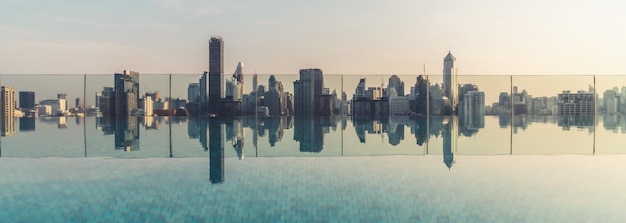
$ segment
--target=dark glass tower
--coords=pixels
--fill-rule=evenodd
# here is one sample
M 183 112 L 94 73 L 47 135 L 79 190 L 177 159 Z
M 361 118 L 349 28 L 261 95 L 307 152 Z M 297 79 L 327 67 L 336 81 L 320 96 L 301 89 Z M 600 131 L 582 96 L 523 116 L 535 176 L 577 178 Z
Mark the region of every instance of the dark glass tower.
M 223 66 L 223 62 L 224 48 L 223 41 L 221 37 L 212 37 L 209 41 L 209 84 L 208 113 L 217 113 L 219 108 L 218 101 L 225 96 L 224 91 L 222 84 Z
M 35 104 L 35 92 L 27 91 L 20 91 L 19 94 L 20 99 L 19 102 L 19 108 L 28 109 L 34 108 Z

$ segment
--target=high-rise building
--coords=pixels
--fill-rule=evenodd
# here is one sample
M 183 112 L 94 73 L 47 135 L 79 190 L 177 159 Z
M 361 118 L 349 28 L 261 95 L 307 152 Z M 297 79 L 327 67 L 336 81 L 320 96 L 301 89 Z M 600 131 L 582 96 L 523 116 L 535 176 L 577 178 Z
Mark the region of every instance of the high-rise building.
M 84 108 L 84 105 L 82 99 L 79 97 L 78 96 L 75 100 L 75 107 L 78 108 Z
M 484 127 L 485 105 L 485 96 L 484 92 L 474 91 L 469 91 L 465 93 L 463 101 L 463 119 L 464 125 L 470 128 L 475 129 L 482 128 Z
M 620 112 L 621 103 L 620 96 L 615 90 L 606 90 L 604 93 L 604 105 L 606 114 L 616 114 Z
M 114 75 L 115 109 L 115 116 L 128 116 L 134 111 L 138 110 L 139 98 L 139 73 L 134 71 L 124 70 L 124 73 L 117 73 Z
M 235 71 L 230 80 L 226 80 L 225 85 L 225 100 L 221 103 L 228 103 L 232 104 L 231 101 L 240 102 L 242 101 L 244 84 L 243 81 L 243 63 L 239 62 Z M 220 105 L 220 107 L 221 107 L 225 105 Z
M 187 91 L 187 97 L 189 101 L 189 103 L 198 103 L 200 100 L 200 84 L 198 83 L 189 83 L 189 85 Z
M 69 108 L 68 103 L 67 97 L 67 93 L 58 93 L 57 95 L 57 99 L 62 99 L 64 103 L 65 104 L 60 106 L 63 107 L 63 106 L 67 109 Z
M 104 87 L 102 92 L 100 94 L 96 94 L 97 106 L 102 114 L 102 115 L 106 117 L 115 115 L 115 95 L 114 88 L 110 87 Z
M 576 93 L 572 93 L 569 91 L 563 91 L 563 93 L 558 94 L 558 110 L 558 115 L 594 115 L 595 113 L 594 92 L 589 92 L 579 91 Z
M 14 135 L 15 131 L 15 125 L 14 114 L 15 106 L 14 108 L 15 102 L 15 89 L 11 86 L 2 86 L 1 89 L 0 94 L 2 98 L 2 102 L 0 104 L 0 115 L 1 123 L 0 130 L 2 136 L 10 136 Z
M 218 103 L 221 99 L 225 97 L 225 84 L 223 80 L 223 68 L 224 46 L 223 41 L 221 37 L 216 36 L 209 39 L 209 72 L 208 101 L 209 105 L 208 106 L 209 113 L 217 113 L 220 107 Z
M 400 80 L 400 78 L 396 75 L 392 75 L 389 79 L 388 85 L 387 88 L 389 90 L 393 88 L 398 96 L 403 96 L 405 95 L 404 88 L 404 82 Z
M 258 87 L 258 78 L 256 72 L 253 76 L 253 81 L 252 79 L 253 84 L 252 88 L 252 92 L 256 92 Z
M 143 97 L 142 101 L 143 115 L 146 116 L 152 116 L 153 114 L 153 102 L 151 97 Z
M 456 111 L 457 106 L 458 102 L 457 90 L 458 86 L 457 81 L 457 75 L 456 68 L 454 64 L 457 59 L 449 52 L 444 59 L 443 80 L 443 85 L 445 94 L 448 98 L 450 102 L 452 111 Z
M 205 71 L 202 75 L 199 81 L 199 85 L 200 93 L 199 91 L 200 96 L 199 103 L 199 110 L 200 114 L 205 115 L 208 111 L 208 103 L 209 98 L 208 93 L 209 93 L 208 88 L 209 84 L 208 80 L 208 72 Z
M 321 69 L 311 68 L 313 69 L 300 69 L 300 79 L 294 82 L 294 109 L 295 115 L 300 116 L 311 116 L 315 115 L 315 105 L 318 104 L 315 99 L 317 95 L 322 95 L 324 87 L 323 84 L 323 74 Z
M 20 100 L 19 104 L 19 108 L 24 109 L 24 110 L 31 109 L 35 107 L 35 92 L 29 91 L 20 91 L 19 94 Z

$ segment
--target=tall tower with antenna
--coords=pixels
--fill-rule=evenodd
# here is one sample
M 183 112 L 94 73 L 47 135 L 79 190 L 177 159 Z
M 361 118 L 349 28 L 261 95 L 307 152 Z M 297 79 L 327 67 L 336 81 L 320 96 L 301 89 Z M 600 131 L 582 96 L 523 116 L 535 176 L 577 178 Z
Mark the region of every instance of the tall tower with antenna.
M 450 102 L 451 107 L 451 111 L 454 113 L 456 110 L 458 102 L 457 87 L 458 89 L 457 74 L 455 64 L 456 58 L 452 55 L 450 51 L 444 59 L 443 79 L 444 91 Z

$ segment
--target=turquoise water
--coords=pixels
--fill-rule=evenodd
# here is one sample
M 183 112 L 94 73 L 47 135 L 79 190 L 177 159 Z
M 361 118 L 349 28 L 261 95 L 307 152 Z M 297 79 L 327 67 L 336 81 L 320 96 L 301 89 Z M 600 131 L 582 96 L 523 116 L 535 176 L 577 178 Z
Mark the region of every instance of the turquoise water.
M 167 119 L 112 121 L 85 118 L 16 120 L 16 126 L 29 125 L 16 129 L 14 136 L 1 137 L 0 180 L 0 219 L 9 222 L 83 222 L 87 221 L 118 222 L 298 222 L 303 221 L 336 222 L 623 222 L 626 218 L 623 209 L 626 199 L 623 165 L 626 159 L 622 151 L 624 137 L 621 117 L 598 117 L 590 126 L 586 120 L 564 120 L 557 117 L 537 118 L 515 116 L 512 126 L 498 117 L 487 116 L 483 127 L 474 128 L 453 117 L 422 119 L 397 118 L 386 120 L 313 119 L 304 120 L 243 118 L 235 120 Z
M 34 222 L 102 221 L 153 222 L 241 222 L 294 221 L 344 222 L 349 220 L 363 222 L 433 222 L 437 221 L 466 222 L 538 222 L 624 222 L 623 207 L 626 195 L 621 192 L 626 185 L 620 165 L 626 161 L 626 156 L 565 156 L 467 156 L 451 170 L 441 167 L 441 157 L 431 156 L 323 157 L 303 157 L 253 158 L 242 160 L 227 157 L 224 162 L 224 182 L 216 185 L 210 182 L 209 160 L 205 158 L 182 158 L 178 159 L 158 158 L 134 159 L 88 158 L 79 159 L 63 158 L 5 158 L 0 162 L 2 183 L 0 214 L 3 221 Z

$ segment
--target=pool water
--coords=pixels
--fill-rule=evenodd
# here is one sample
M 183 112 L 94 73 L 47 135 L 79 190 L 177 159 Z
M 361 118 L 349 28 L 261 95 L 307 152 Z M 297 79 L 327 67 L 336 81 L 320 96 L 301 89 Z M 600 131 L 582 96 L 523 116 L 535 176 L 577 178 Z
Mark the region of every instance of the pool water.
M 222 182 L 211 183 L 212 166 L 209 158 L 156 158 L 134 159 L 102 158 L 3 158 L 0 163 L 0 200 L 0 218 L 7 222 L 83 222 L 87 221 L 120 222 L 299 222 L 306 221 L 329 222 L 522 222 L 623 222 L 626 218 L 623 209 L 626 199 L 626 193 L 621 192 L 626 185 L 620 166 L 626 161 L 625 155 L 598 156 L 576 155 L 542 156 L 460 156 L 452 170 L 442 165 L 442 156 L 396 155 L 392 156 L 338 157 L 267 157 L 239 159 L 235 158 L 223 158 Z

